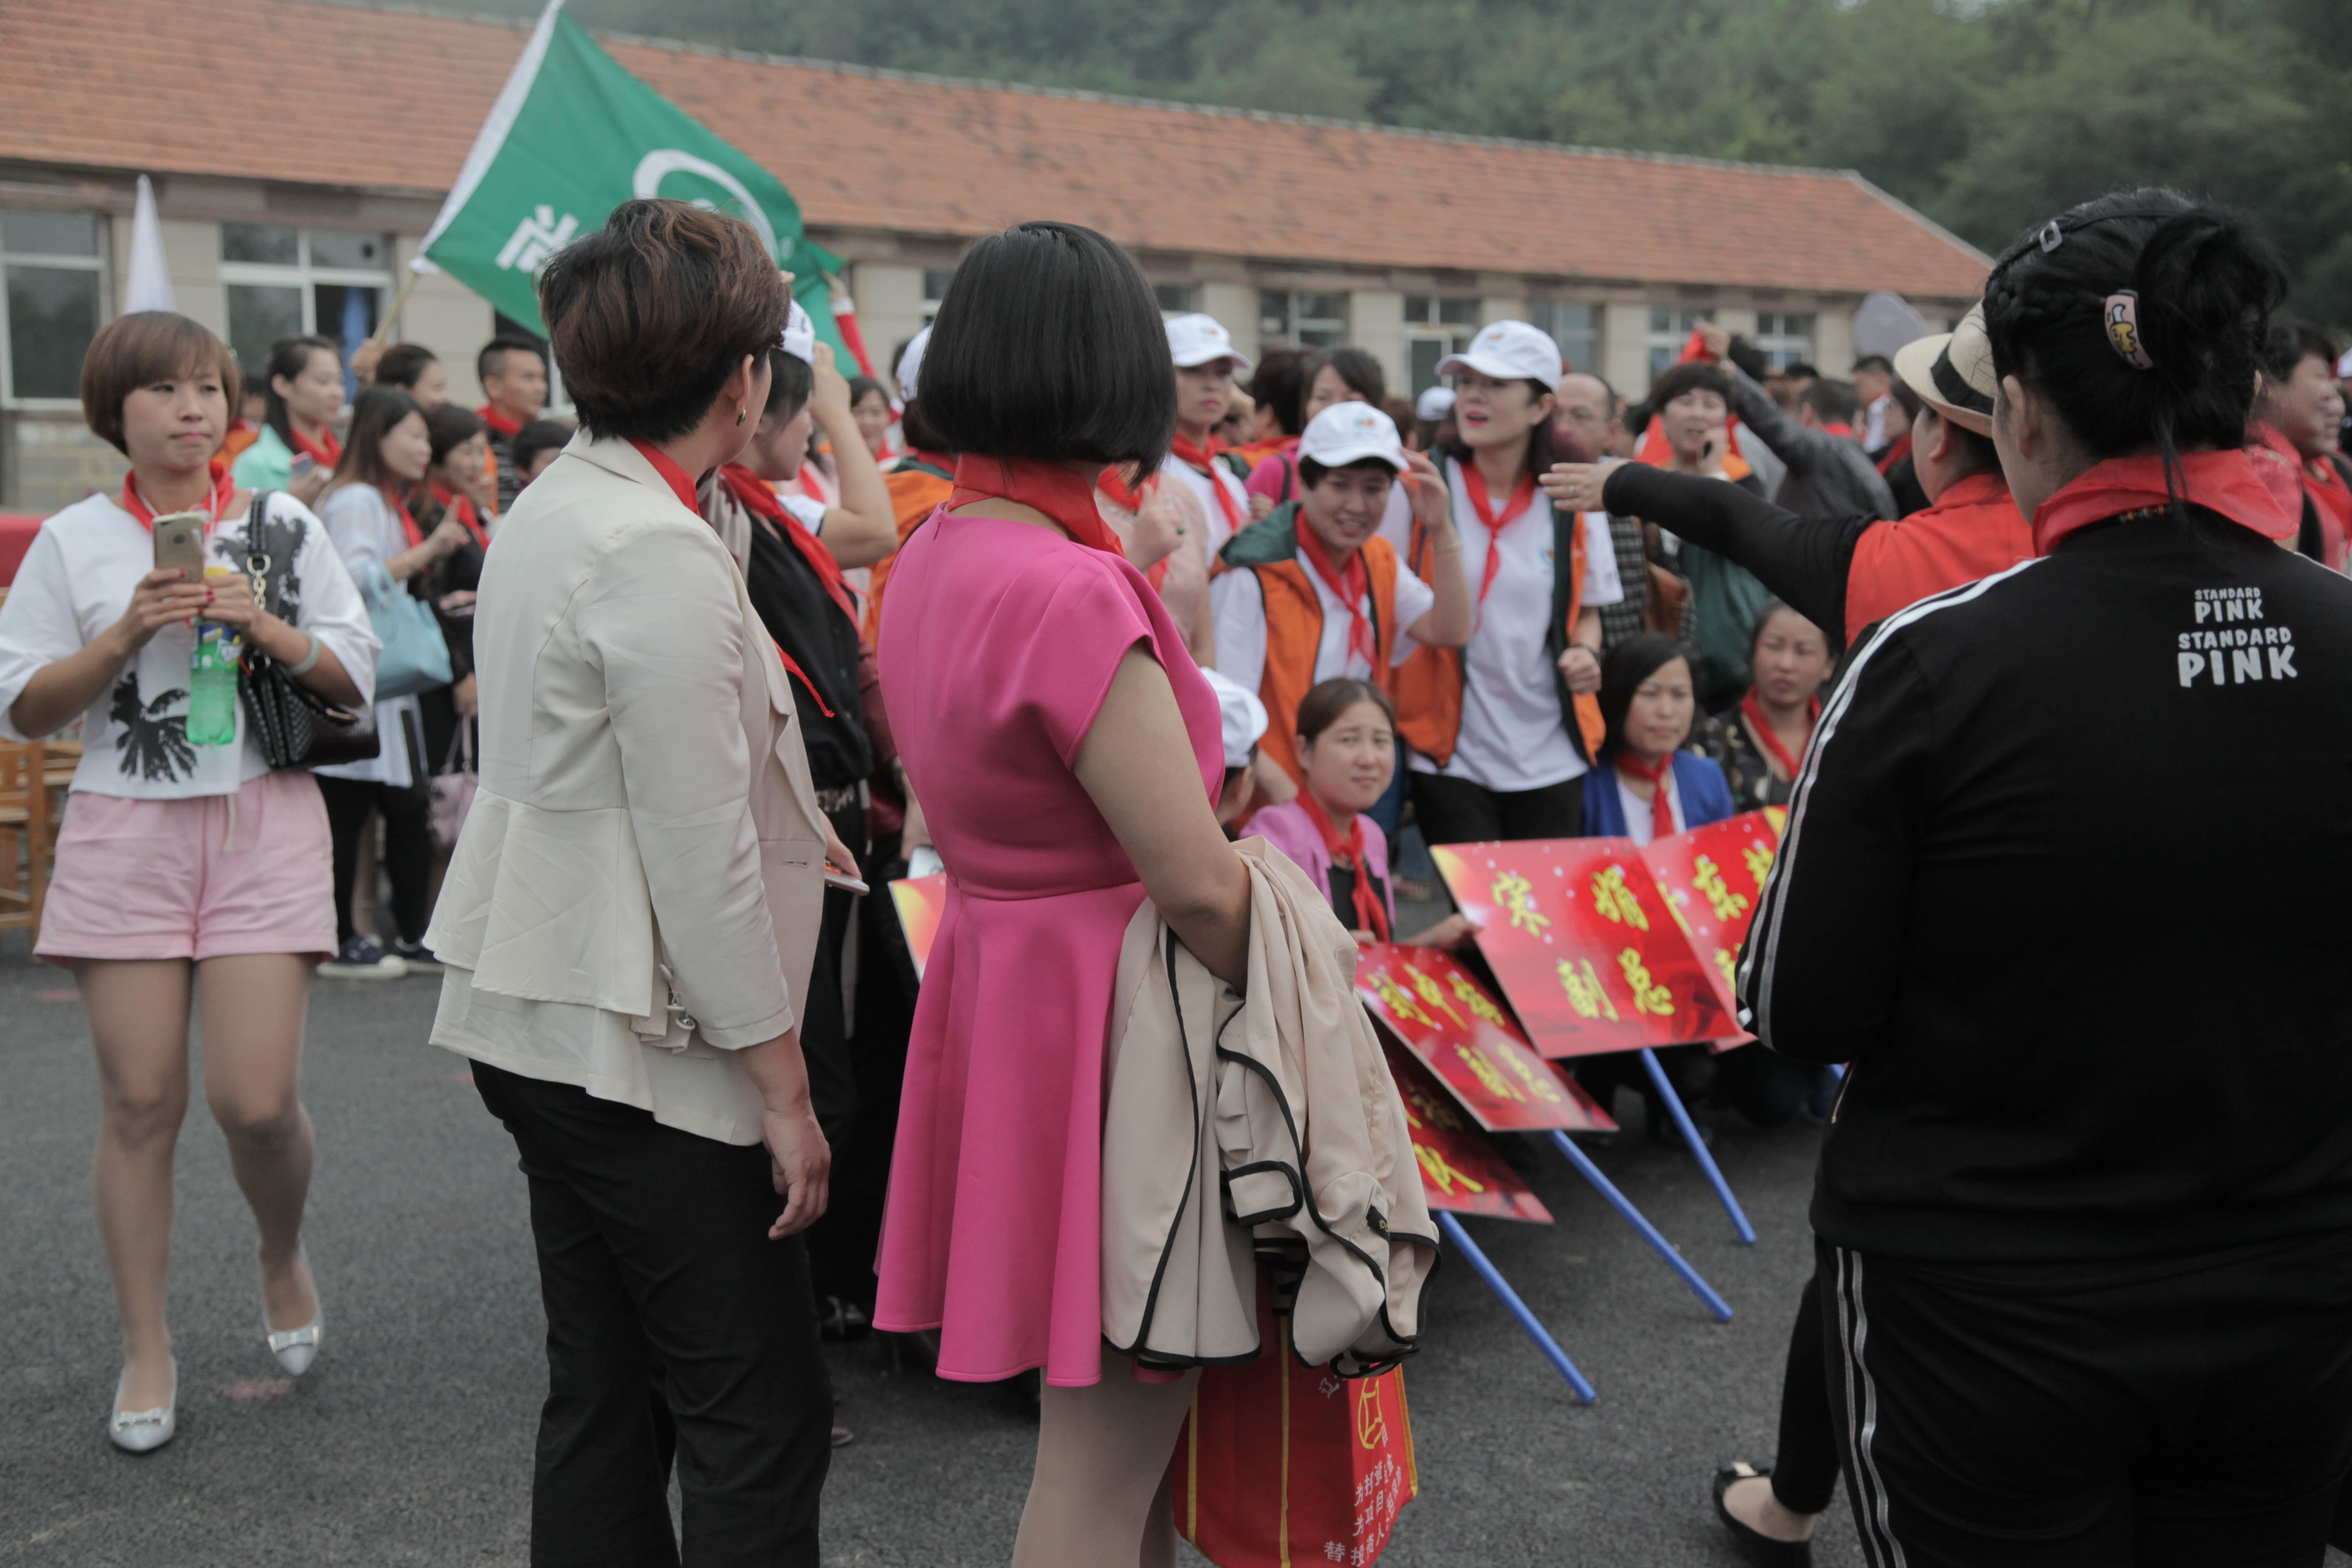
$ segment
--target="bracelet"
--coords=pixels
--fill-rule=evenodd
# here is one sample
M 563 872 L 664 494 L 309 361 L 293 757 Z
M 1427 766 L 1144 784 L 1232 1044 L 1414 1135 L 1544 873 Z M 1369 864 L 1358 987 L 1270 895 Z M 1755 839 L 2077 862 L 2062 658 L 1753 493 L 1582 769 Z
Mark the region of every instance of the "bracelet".
M 307 653 L 299 663 L 287 667 L 287 672 L 290 677 L 299 678 L 308 674 L 320 664 L 324 649 L 322 641 L 314 635 L 304 632 L 310 646 Z
M 1440 555 L 1450 554 L 1459 554 L 1463 547 L 1458 535 L 1449 535 L 1446 542 L 1433 546 L 1433 552 Z

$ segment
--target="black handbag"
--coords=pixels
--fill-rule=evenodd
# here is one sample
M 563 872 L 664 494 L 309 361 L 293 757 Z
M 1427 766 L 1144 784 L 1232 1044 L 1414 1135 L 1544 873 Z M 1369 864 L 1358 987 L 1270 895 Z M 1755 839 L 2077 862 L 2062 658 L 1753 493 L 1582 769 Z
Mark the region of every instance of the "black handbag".
M 372 708 L 355 713 L 338 705 L 289 675 L 285 666 L 248 645 L 239 668 L 239 686 L 252 735 L 270 769 L 333 765 L 376 758 L 381 749 Z M 299 618 L 298 588 L 290 583 L 305 525 L 275 521 L 268 513 L 268 490 L 257 490 L 253 497 L 247 527 L 247 567 L 258 605 L 291 625 Z

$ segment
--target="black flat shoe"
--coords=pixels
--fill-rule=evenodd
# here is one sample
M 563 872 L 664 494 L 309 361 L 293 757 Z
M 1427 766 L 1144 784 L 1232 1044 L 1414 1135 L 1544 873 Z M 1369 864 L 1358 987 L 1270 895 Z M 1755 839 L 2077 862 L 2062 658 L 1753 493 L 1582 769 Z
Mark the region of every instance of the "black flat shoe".
M 1713 1500 L 1717 1515 L 1728 1531 L 1742 1560 L 1757 1568 L 1811 1568 L 1811 1541 L 1796 1542 L 1780 1541 L 1762 1534 L 1729 1513 L 1725 1498 L 1729 1486 L 1738 1480 L 1769 1477 L 1771 1469 L 1738 1461 L 1718 1470 L 1713 1484 Z

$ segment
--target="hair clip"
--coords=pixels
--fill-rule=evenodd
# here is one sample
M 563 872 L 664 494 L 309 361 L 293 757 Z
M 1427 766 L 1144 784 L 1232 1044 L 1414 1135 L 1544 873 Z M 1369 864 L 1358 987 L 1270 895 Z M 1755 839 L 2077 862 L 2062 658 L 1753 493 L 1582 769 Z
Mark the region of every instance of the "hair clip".
M 2037 237 L 2038 247 L 2045 254 L 2054 252 L 2063 244 L 2064 234 L 2056 219 L 2053 218 L 2042 228 Z
M 2137 318 L 2137 294 L 2132 290 L 2121 290 L 2105 296 L 2102 310 L 2102 321 L 2108 342 L 2121 358 L 2139 371 L 2155 369 L 2155 363 L 2146 351 Z

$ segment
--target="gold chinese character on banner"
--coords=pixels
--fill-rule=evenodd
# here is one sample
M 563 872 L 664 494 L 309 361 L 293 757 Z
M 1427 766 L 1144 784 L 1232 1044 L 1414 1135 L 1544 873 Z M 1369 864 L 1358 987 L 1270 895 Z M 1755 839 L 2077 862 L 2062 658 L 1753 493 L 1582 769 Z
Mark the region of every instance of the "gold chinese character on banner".
M 1495 901 L 1507 911 L 1511 927 L 1539 934 L 1550 926 L 1549 919 L 1535 910 L 1531 885 L 1525 878 L 1511 870 L 1497 874 L 1490 890 Z
M 1748 899 L 1730 890 L 1725 881 L 1721 870 L 1708 856 L 1700 853 L 1695 859 L 1693 877 L 1694 884 L 1707 900 L 1717 920 L 1729 921 L 1747 911 L 1749 906 Z
M 1635 929 L 1645 931 L 1651 928 L 1634 889 L 1628 886 L 1622 867 L 1612 865 L 1594 874 L 1591 879 L 1591 890 L 1597 910 L 1612 921 L 1632 925 Z
M 1744 851 L 1745 862 L 1751 879 L 1759 889 L 1764 886 L 1775 858 L 1775 852 L 1772 847 L 1762 844 L 1751 844 Z
M 1433 1019 L 1421 1007 L 1412 994 L 1384 970 L 1374 970 L 1369 977 L 1384 1007 L 1397 1019 L 1413 1021 L 1433 1029 L 1436 1026 Z
M 1558 1080 L 1545 1064 L 1516 1050 L 1506 1058 L 1537 1099 L 1554 1104 L 1561 1103 L 1562 1095 Z
M 1724 978 L 1726 984 L 1736 991 L 1738 961 L 1736 955 L 1728 950 L 1718 947 L 1714 952 L 1715 961 Z
M 1654 982 L 1637 950 L 1629 946 L 1619 954 L 1621 968 L 1633 993 L 1636 1010 L 1663 1017 L 1672 1016 L 1674 1006 L 1670 988 Z
M 1564 959 L 1557 966 L 1556 971 L 1571 1005 L 1581 1016 L 1591 1019 L 1605 1016 L 1614 1022 L 1619 1016 L 1589 962 Z
M 1401 963 L 1400 967 L 1412 978 L 1413 988 L 1425 1002 L 1446 1012 L 1457 1026 L 1466 1026 L 1461 1016 L 1445 999 L 1443 990 L 1433 978 L 1409 963 Z
M 1526 1096 L 1503 1075 L 1483 1050 L 1474 1046 L 1457 1045 L 1455 1048 L 1457 1056 L 1489 1093 L 1498 1098 L 1524 1100 Z
M 1442 1152 L 1427 1144 L 1415 1143 L 1414 1152 L 1427 1180 L 1441 1191 L 1450 1194 L 1458 1186 L 1470 1192 L 1482 1194 L 1487 1190 L 1485 1185 L 1450 1163 Z
M 1507 1027 L 1506 1016 L 1466 975 L 1456 973 L 1449 977 L 1451 988 L 1455 998 L 1469 1009 L 1474 1016 L 1499 1028 Z
M 1418 1082 L 1401 1085 L 1402 1096 L 1409 1120 L 1418 1124 L 1458 1131 L 1465 1126 L 1450 1102 L 1438 1100 Z

